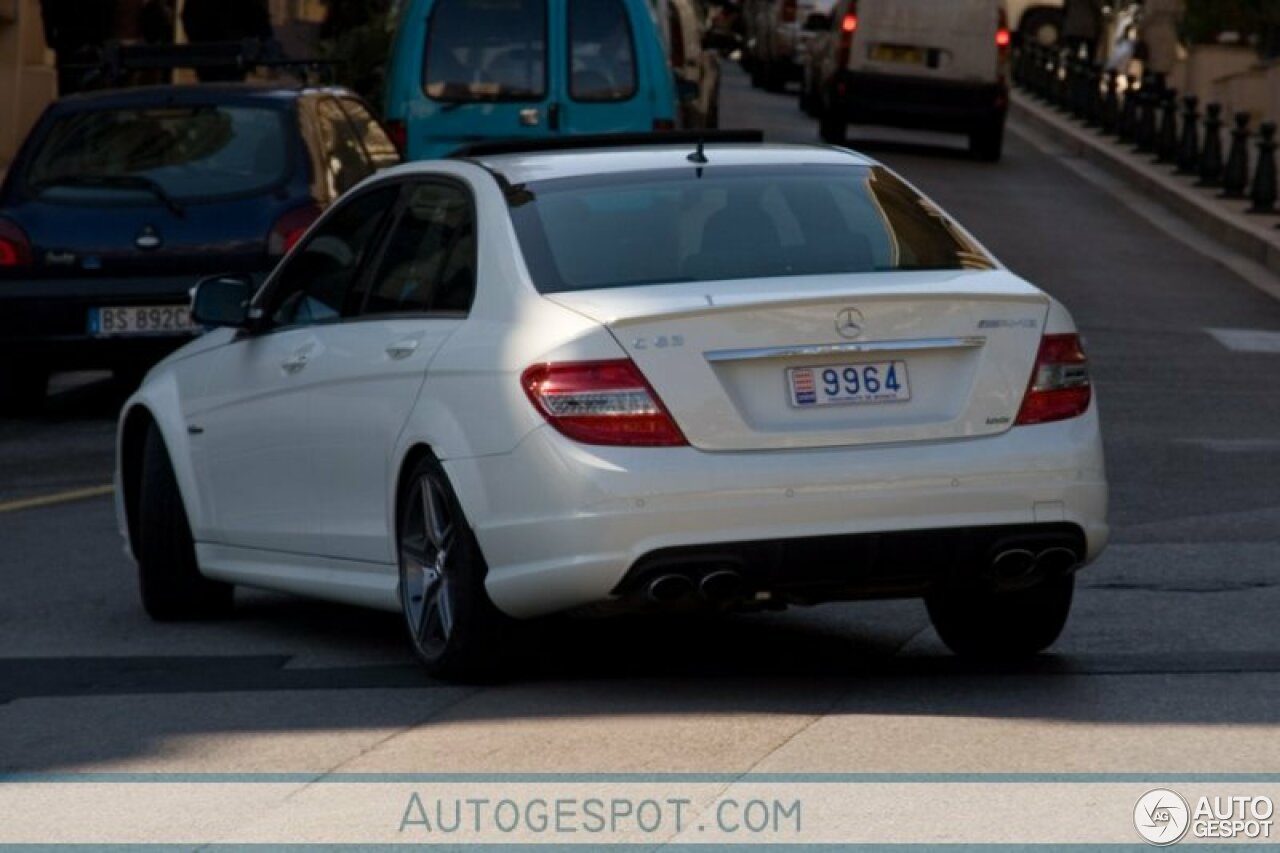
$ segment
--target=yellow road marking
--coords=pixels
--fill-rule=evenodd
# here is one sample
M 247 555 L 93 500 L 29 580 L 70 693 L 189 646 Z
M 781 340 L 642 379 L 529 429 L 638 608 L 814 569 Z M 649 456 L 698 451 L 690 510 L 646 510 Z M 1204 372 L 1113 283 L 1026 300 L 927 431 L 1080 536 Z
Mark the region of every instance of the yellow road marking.
M 114 492 L 114 487 L 110 485 L 105 485 L 78 489 L 37 497 L 0 503 L 0 514 L 9 513 L 51 506 L 110 495 Z

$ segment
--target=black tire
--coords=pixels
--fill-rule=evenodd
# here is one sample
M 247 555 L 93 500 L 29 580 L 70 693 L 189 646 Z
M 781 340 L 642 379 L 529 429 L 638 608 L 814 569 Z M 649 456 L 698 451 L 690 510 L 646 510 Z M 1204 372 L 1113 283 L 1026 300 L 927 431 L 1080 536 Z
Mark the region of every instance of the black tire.
M 0 415 L 25 415 L 34 413 L 41 408 L 46 395 L 50 375 L 48 371 L 9 367 L 0 367 Z
M 837 108 L 828 108 L 821 110 L 818 121 L 820 138 L 825 142 L 832 145 L 846 146 L 848 142 L 848 123 Z
M 1002 116 L 998 119 L 991 120 L 970 132 L 969 139 L 969 152 L 976 159 L 988 162 L 998 162 L 1002 158 L 1004 135 L 1004 120 Z
M 1063 14 L 1061 10 L 1049 9 L 1034 9 L 1027 12 L 1020 21 L 1019 32 L 1025 44 L 1039 43 L 1046 46 L 1056 45 L 1061 41 L 1063 25 Z
M 1003 592 L 980 590 L 957 590 L 941 591 L 926 598 L 929 615 L 935 629 L 948 648 L 960 656 L 989 660 L 1015 660 L 1034 656 L 1051 646 L 1061 634 L 1070 611 L 1074 586 L 1074 574 L 1046 580 L 1026 590 Z
M 432 676 L 453 681 L 469 682 L 488 681 L 504 674 L 508 663 L 507 642 L 513 622 L 495 607 L 484 588 L 487 564 L 442 466 L 430 456 L 419 463 L 408 478 L 398 502 L 397 546 L 400 574 L 399 591 L 405 625 L 413 651 Z M 435 533 L 427 533 L 432 515 L 436 518 Z M 428 494 L 434 511 L 427 507 Z
M 230 584 L 209 580 L 199 573 L 189 522 L 167 450 L 159 430 L 153 424 L 149 429 L 143 453 L 141 485 L 137 510 L 135 551 L 143 607 L 152 619 L 163 622 L 213 619 L 228 616 L 233 609 L 234 587 Z
M 764 88 L 766 84 L 767 69 L 762 60 L 756 58 L 751 61 L 749 73 L 750 84 L 754 88 Z

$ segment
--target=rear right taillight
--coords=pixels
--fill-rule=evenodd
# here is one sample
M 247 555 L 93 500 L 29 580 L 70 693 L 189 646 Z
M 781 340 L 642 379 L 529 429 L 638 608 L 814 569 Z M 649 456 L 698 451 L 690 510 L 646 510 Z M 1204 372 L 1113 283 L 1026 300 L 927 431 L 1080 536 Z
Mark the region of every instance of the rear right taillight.
M 288 253 L 302 238 L 310 227 L 319 217 L 321 209 L 314 204 L 290 210 L 279 218 L 273 227 L 268 237 L 268 254 L 274 257 L 281 257 Z
M 25 233 L 17 224 L 5 219 L 0 219 L 0 268 L 11 269 L 30 266 L 32 262 L 32 249 L 30 241 Z
M 687 442 L 677 425 L 634 363 L 628 359 L 540 364 L 528 368 L 522 376 L 522 385 L 530 400 L 552 427 L 569 438 L 585 444 L 623 446 L 685 446 Z
M 1016 422 L 1017 426 L 1039 424 L 1073 418 L 1083 414 L 1088 410 L 1092 396 L 1092 391 L 1087 357 L 1078 334 L 1051 334 L 1042 338 L 1033 374 Z

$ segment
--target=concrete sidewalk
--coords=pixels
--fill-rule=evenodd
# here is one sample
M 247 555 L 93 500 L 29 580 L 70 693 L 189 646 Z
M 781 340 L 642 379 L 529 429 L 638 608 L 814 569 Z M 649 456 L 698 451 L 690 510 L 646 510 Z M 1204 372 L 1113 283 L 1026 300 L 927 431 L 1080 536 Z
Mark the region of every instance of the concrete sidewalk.
M 1011 101 L 1011 115 L 1048 137 L 1073 154 L 1094 164 L 1141 194 L 1165 206 L 1205 234 L 1280 276 L 1280 216 L 1254 216 L 1246 213 L 1248 201 L 1229 201 L 1218 198 L 1219 190 L 1196 187 L 1193 178 L 1174 175 L 1171 165 L 1154 163 L 1151 154 L 1138 154 L 1128 145 L 1105 136 L 1021 91 L 1014 91 Z

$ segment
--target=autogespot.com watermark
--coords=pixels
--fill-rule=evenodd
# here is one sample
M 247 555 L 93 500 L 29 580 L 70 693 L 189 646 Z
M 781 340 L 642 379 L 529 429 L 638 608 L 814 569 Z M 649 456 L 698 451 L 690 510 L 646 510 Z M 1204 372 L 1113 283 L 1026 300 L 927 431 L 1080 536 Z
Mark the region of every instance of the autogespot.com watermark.
M 693 800 L 685 798 L 571 797 L 483 798 L 433 797 L 411 793 L 398 828 L 401 834 L 434 837 L 476 836 L 493 834 L 542 836 L 603 835 L 677 835 L 687 830 L 710 831 L 729 836 L 796 836 L 802 832 L 802 802 L 798 799 L 722 799 L 696 817 Z
M 1154 789 L 1143 795 L 1134 807 L 1134 824 L 1142 838 L 1153 845 L 1164 846 L 1176 843 L 1187 837 L 1209 840 L 1271 840 L 1274 820 L 1274 802 L 1268 796 L 1200 796 L 1194 808 L 1177 792 L 1167 789 Z

